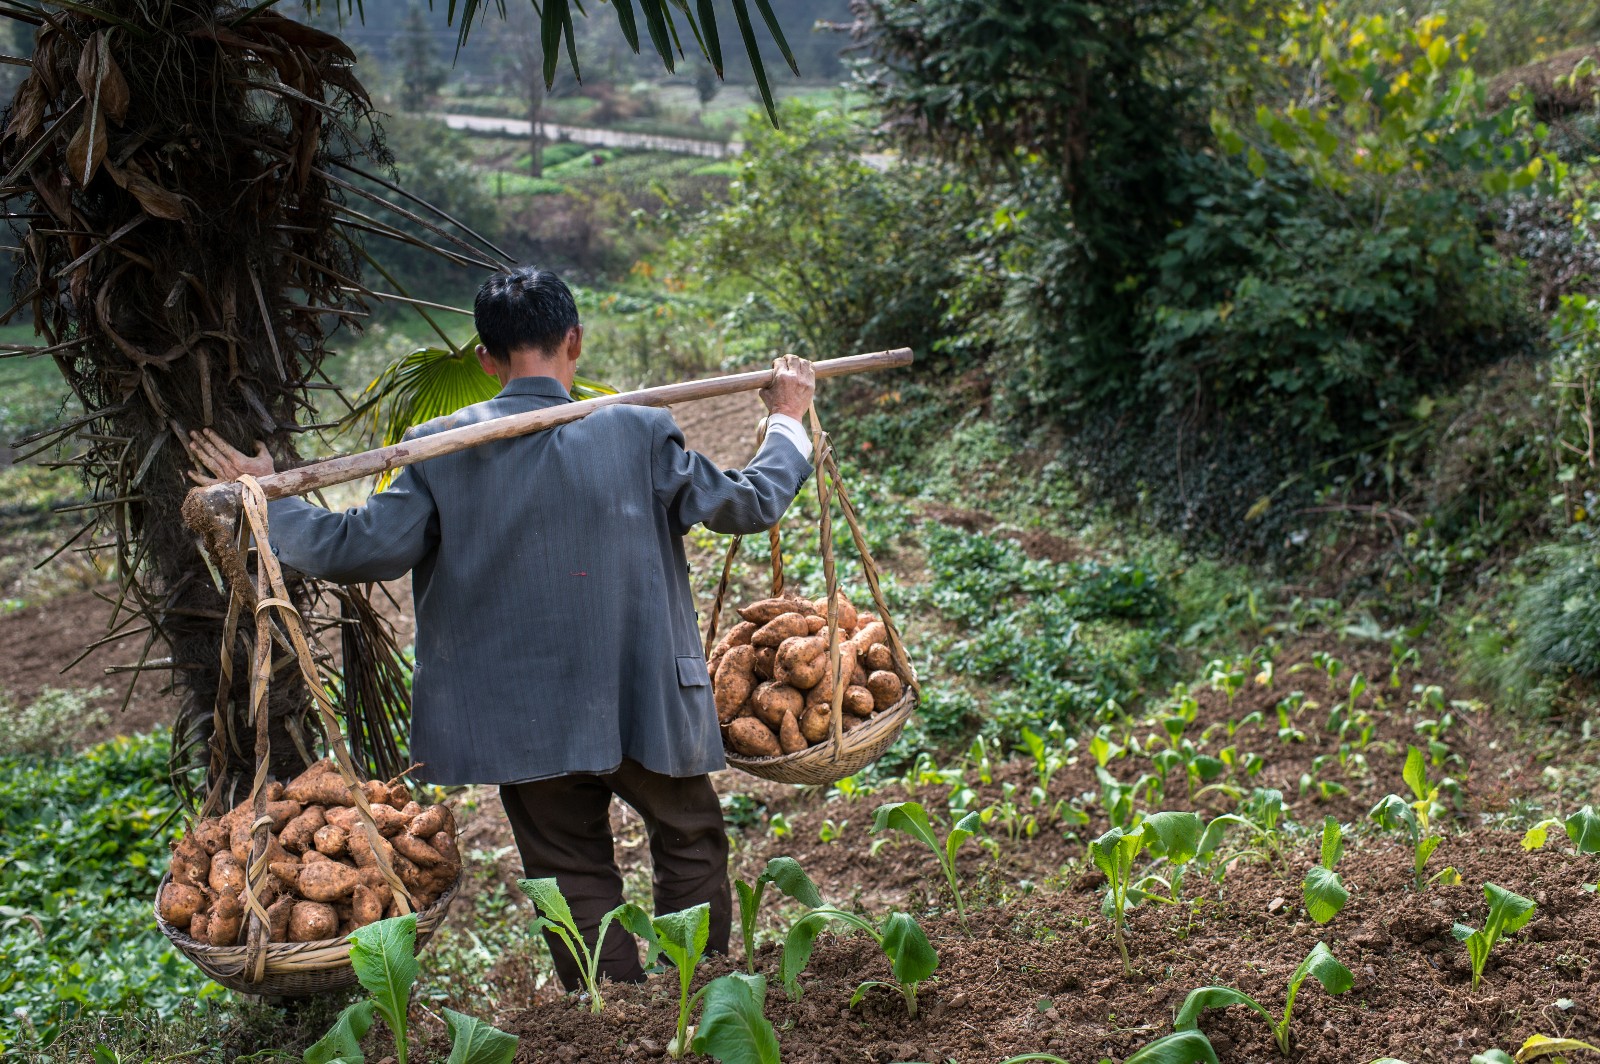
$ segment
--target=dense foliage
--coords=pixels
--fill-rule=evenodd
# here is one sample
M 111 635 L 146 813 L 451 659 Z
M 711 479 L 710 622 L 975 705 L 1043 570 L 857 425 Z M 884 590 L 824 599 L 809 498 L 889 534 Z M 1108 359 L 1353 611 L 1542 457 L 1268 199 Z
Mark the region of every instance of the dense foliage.
M 81 1013 L 115 1012 L 141 1003 L 171 1013 L 186 1001 L 223 992 L 174 951 L 155 928 L 152 900 L 166 864 L 170 828 L 165 823 L 171 795 L 166 782 L 168 746 L 164 734 L 115 739 L 72 758 L 0 757 L 0 834 L 5 837 L 7 856 L 0 870 L 0 1051 L 51 1042 L 62 1023 Z

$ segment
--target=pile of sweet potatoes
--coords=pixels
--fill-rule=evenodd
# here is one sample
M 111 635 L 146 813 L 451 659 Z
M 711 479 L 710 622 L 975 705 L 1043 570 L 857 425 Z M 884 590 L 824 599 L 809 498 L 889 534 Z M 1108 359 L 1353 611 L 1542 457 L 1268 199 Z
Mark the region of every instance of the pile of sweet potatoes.
M 744 756 L 774 756 L 798 752 L 827 739 L 831 733 L 833 688 L 826 681 L 829 665 L 826 598 L 811 600 L 787 595 L 755 602 L 737 610 L 741 620 L 718 644 L 709 659 L 715 703 L 726 746 Z M 901 699 L 907 682 L 891 656 L 885 623 L 875 616 L 857 612 L 841 592 L 837 597 L 843 700 L 842 727 L 847 733 Z
M 382 873 L 352 795 L 332 759 L 324 759 L 288 783 L 268 782 L 266 815 L 272 820 L 267 854 L 269 871 L 258 894 L 266 908 L 271 942 L 307 942 L 344 937 L 354 929 L 399 913 L 392 891 Z M 162 918 L 197 941 L 223 947 L 242 943 L 246 924 L 243 892 L 251 849 L 252 806 L 248 801 L 222 816 L 201 820 L 172 846 L 171 877 L 157 903 Z M 445 805 L 423 806 L 412 800 L 403 784 L 368 781 L 362 787 L 379 831 L 382 853 L 411 894 L 416 910 L 425 909 L 455 882 L 461 868 L 453 817 Z

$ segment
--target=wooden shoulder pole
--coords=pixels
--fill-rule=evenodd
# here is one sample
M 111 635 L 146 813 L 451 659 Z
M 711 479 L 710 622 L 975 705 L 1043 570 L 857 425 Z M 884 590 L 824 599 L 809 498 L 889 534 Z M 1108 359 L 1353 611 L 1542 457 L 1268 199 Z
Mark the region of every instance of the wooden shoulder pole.
M 313 463 L 258 478 L 268 500 L 284 498 L 375 475 L 432 458 L 461 451 L 489 442 L 529 434 L 580 419 L 606 406 L 621 405 L 664 406 L 764 388 L 769 384 L 775 371 L 768 369 L 654 387 L 549 407 L 448 430 L 401 443 Z M 817 379 L 903 367 L 912 363 L 914 356 L 910 348 L 902 348 L 814 362 Z M 239 486 L 233 482 L 192 490 L 191 501 L 216 519 L 238 510 Z

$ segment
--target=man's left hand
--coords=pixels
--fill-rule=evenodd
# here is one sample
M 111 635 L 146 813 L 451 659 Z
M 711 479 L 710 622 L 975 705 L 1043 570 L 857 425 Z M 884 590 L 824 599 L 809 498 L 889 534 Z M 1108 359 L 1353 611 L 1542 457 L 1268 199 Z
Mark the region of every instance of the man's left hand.
M 258 478 L 272 474 L 275 470 L 274 462 L 264 441 L 258 442 L 255 456 L 249 456 L 233 447 L 212 429 L 202 429 L 189 433 L 187 447 L 197 464 L 212 475 L 208 476 L 199 471 L 189 471 L 188 476 L 201 486 L 209 486 L 220 482 L 236 480 L 240 475 L 249 475 Z

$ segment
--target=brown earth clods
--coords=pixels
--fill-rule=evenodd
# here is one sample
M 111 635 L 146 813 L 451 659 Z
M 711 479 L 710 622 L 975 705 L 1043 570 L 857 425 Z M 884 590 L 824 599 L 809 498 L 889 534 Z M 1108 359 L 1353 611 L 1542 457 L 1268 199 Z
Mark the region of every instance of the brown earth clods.
M 1400 708 L 1423 675 L 1406 672 L 1398 689 L 1387 687 L 1387 650 L 1334 649 L 1375 681 L 1362 706 L 1384 697 L 1365 775 L 1323 768 L 1350 791 L 1321 802 L 1299 795 L 1298 776 L 1338 743 L 1323 727 L 1331 695 L 1320 672 L 1287 672 L 1312 654 L 1310 643 L 1286 649 L 1271 687 L 1250 684 L 1233 702 L 1206 690 L 1191 735 L 1212 731 L 1207 750 L 1231 743 L 1262 754 L 1267 764 L 1251 784 L 1280 788 L 1302 828 L 1280 858 L 1235 861 L 1220 884 L 1191 872 L 1181 906 L 1145 905 L 1129 912 L 1128 943 L 1135 974 L 1126 977 L 1099 905 L 1104 878 L 1084 863 L 1084 842 L 1106 828 L 1094 796 L 1082 800 L 1089 825 L 1052 824 L 1013 842 L 1000 833 L 997 854 L 969 842 L 960 857 L 971 935 L 962 932 L 931 854 L 897 837 L 872 854 L 871 811 L 880 803 L 913 797 L 942 813 L 947 787 L 926 785 L 909 795 L 899 784 L 855 801 L 728 776 L 721 787 L 740 786 L 786 816 L 792 830 L 782 838 L 747 832 L 733 874 L 749 881 L 773 855 L 799 859 L 828 901 L 881 916 L 894 907 L 918 915 L 940 955 L 939 971 L 920 994 L 921 1014 L 912 1021 L 899 998 L 875 989 L 853 1010 L 847 1002 L 860 981 L 887 978 L 889 964 L 864 935 L 822 935 L 793 1002 L 777 982 L 782 930 L 799 910 L 780 896 L 766 901 L 757 967 L 770 978 L 766 1016 L 776 1025 L 785 1062 L 996 1061 L 1015 1054 L 1046 1051 L 1073 1062 L 1121 1058 L 1166 1032 L 1190 989 L 1230 984 L 1281 1011 L 1288 977 L 1317 941 L 1324 941 L 1356 977 L 1353 990 L 1336 998 L 1308 979 L 1295 1005 L 1293 1062 L 1359 1064 L 1387 1056 L 1408 1062 L 1462 1061 L 1493 1046 L 1513 1051 L 1532 1033 L 1600 1038 L 1600 898 L 1582 888 L 1600 877 L 1600 860 L 1572 855 L 1559 830 L 1543 852 L 1523 852 L 1520 831 L 1479 826 L 1517 797 L 1551 802 L 1529 740 L 1498 715 L 1459 709 L 1447 740 L 1459 759 L 1443 770 L 1460 779 L 1462 794 L 1427 871 L 1455 867 L 1463 884 L 1413 890 L 1409 847 L 1370 830 L 1365 813 L 1382 793 L 1404 790 L 1399 770 L 1421 711 Z M 599 1017 L 562 995 L 531 964 L 507 963 L 496 972 L 497 1025 L 521 1037 L 518 1061 L 612 1061 L 664 1057 L 678 1010 L 675 975 L 659 973 L 640 986 L 610 986 Z M 1532 922 L 1497 945 L 1479 990 L 1471 990 L 1467 950 L 1450 935 L 1454 921 L 1483 926 L 1483 883 L 1495 882 L 1538 903 Z M 1324 814 L 1347 824 L 1347 851 L 1338 868 L 1353 896 L 1342 913 L 1320 928 L 1305 915 L 1301 890 Z M 1280 1060 L 1267 1025 L 1246 1008 L 1207 1012 L 1200 1023 L 1225 1063 Z M 1051 800 L 1094 792 L 1093 763 L 1080 745 L 1079 757 L 1051 780 Z M 1295 721 L 1305 741 L 1281 742 L 1273 705 L 1295 688 L 1312 700 Z M 1031 762 L 999 763 L 976 808 L 997 797 L 1001 783 L 1032 784 Z M 1233 808 L 1232 800 L 1210 794 L 1191 804 L 1179 792 L 1155 808 L 1198 808 L 1206 817 Z M 704 963 L 695 986 L 743 965 L 736 933 L 732 957 Z M 1256 709 L 1268 718 L 1226 739 L 1224 724 Z M 1118 759 L 1108 767 L 1123 779 L 1150 768 L 1148 760 Z M 848 821 L 838 842 L 822 844 L 817 834 L 825 819 Z M 499 829 L 483 824 L 485 845 Z

